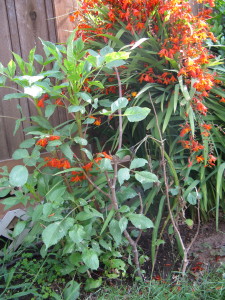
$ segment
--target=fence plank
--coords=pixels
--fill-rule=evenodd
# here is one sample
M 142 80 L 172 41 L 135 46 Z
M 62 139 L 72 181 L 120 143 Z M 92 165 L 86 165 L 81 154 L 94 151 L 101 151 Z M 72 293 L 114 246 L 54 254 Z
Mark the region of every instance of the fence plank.
M 56 21 L 57 35 L 57 39 L 59 43 L 65 43 L 67 39 L 73 30 L 74 25 L 70 22 L 68 17 L 70 13 L 74 11 L 77 7 L 77 1 L 75 0 L 53 0 L 55 13 Z
M 4 120 L 1 116 L 0 126 L 1 124 L 0 133 L 1 142 L 0 153 L 0 159 L 6 159 L 10 157 L 14 151 L 18 146 L 24 137 L 21 128 L 18 132 L 16 136 L 13 136 L 13 133 L 15 125 L 15 120 L 21 117 L 19 110 L 16 108 L 19 101 L 15 99 L 8 101 L 0 101 L 0 107 L 1 115 L 4 115 Z M 8 25 L 8 19 L 7 12 L 5 4 L 7 0 L 0 2 L 0 17 L 1 21 L 0 34 L 0 41 L 1 39 L 0 48 L 0 60 L 5 67 L 12 58 L 11 51 L 12 47 L 11 40 L 11 34 L 10 29 Z M 0 94 L 0 98 L 2 99 L 6 93 L 15 92 L 10 89 L 1 89 Z M 14 88 L 17 86 L 9 85 Z M 11 118 L 7 118 L 8 115 Z

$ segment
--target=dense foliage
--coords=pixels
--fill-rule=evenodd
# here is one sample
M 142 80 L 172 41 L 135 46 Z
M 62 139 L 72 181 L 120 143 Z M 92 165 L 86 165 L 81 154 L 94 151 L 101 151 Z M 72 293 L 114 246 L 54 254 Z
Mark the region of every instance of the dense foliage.
M 159 246 L 164 243 L 165 228 L 175 237 L 183 260 L 183 275 L 188 263 L 188 253 L 191 246 L 186 247 L 181 236 L 179 226 L 184 225 L 191 229 L 202 217 L 207 218 L 210 212 L 216 215 L 218 228 L 219 208 L 224 209 L 224 204 L 219 202 L 224 188 L 223 172 L 225 168 L 224 157 L 224 104 L 225 100 L 224 83 L 223 48 L 212 32 L 209 23 L 214 24 L 215 36 L 217 25 L 210 20 L 212 1 L 197 1 L 208 5 L 198 15 L 194 15 L 188 2 L 176 0 L 115 1 L 109 0 L 84 1 L 69 17 L 72 22 L 79 20 L 78 26 L 65 45 L 59 45 L 46 41 L 42 41 L 45 57 L 35 54 L 35 49 L 31 49 L 27 63 L 14 52 L 14 59 L 6 67 L 0 65 L 0 85 L 8 88 L 8 81 L 18 84 L 18 93 L 8 94 L 2 100 L 10 100 L 14 98 L 28 98 L 36 108 L 37 115 L 31 117 L 31 126 L 24 129 L 28 137 L 13 154 L 13 159 L 23 159 L 23 165 L 18 165 L 8 172 L 7 168 L 2 168 L 0 197 L 11 196 L 1 202 L 8 208 L 19 203 L 36 205 L 28 208 L 28 220 L 17 222 L 13 236 L 16 240 L 26 227 L 30 230 L 24 241 L 27 245 L 38 242 L 42 244 L 40 253 L 44 259 L 51 253 L 60 258 L 65 267 L 60 272 L 73 278 L 69 283 L 66 293 L 74 290 L 74 299 L 78 298 L 80 284 L 85 280 L 84 287 L 87 291 L 100 287 L 103 278 L 111 279 L 126 276 L 128 268 L 133 268 L 134 276 L 140 279 L 145 275 L 140 266 L 148 257 L 141 255 L 138 246 L 142 233 L 148 229 L 151 234 L 151 263 L 153 272 Z M 65 110 L 69 116 L 66 122 L 53 127 L 52 118 L 58 110 Z M 22 109 L 18 106 L 22 118 L 16 121 L 15 132 L 24 120 Z M 33 170 L 28 172 L 28 166 Z

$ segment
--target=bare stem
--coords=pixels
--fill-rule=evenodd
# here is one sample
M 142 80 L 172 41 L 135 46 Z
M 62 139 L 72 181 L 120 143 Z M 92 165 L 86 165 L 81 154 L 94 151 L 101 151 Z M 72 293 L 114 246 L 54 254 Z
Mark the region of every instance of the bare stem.
M 122 113 L 121 109 L 118 109 L 119 121 L 119 137 L 118 150 L 121 149 L 122 145 L 123 129 L 123 124 Z M 117 77 L 119 92 L 119 96 L 121 99 L 122 95 L 122 85 L 118 70 L 119 69 L 115 68 L 116 75 Z
M 180 242 L 182 248 L 183 254 L 183 266 L 186 266 L 188 265 L 187 250 L 185 247 L 183 240 L 181 236 L 180 232 L 173 215 L 170 203 L 169 191 L 169 187 L 167 174 L 166 167 L 165 153 L 163 152 L 165 151 L 164 146 L 164 140 L 163 140 L 161 131 L 159 125 L 157 114 L 151 96 L 150 92 L 149 94 L 149 97 L 152 105 L 156 120 L 156 124 L 160 138 L 161 150 L 162 164 L 163 172 L 163 176 L 165 184 L 165 191 L 167 203 L 168 208 L 170 217 L 172 224 Z M 182 269 L 182 273 L 183 277 L 185 275 L 186 267 L 185 268 L 183 267 Z

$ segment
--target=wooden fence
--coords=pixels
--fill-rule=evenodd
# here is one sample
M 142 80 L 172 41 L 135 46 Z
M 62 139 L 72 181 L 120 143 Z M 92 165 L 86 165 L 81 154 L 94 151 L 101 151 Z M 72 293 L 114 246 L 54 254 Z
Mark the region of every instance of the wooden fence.
M 36 53 L 43 54 L 41 43 L 39 37 L 45 40 L 49 40 L 53 42 L 65 42 L 70 32 L 73 28 L 68 19 L 68 14 L 74 10 L 77 5 L 76 0 L 0 0 L 0 18 L 1 22 L 0 31 L 0 61 L 5 65 L 13 58 L 12 51 L 21 55 L 26 61 L 29 51 L 36 46 Z M 12 92 L 10 89 L 1 89 L 0 90 L 0 166 L 6 163 L 6 160 L 10 159 L 14 151 L 25 138 L 23 128 L 29 126 L 29 116 L 35 114 L 35 109 L 32 104 L 24 98 L 18 100 L 14 99 L 9 101 L 1 101 L 5 94 Z M 17 104 L 22 107 L 24 115 L 28 117 L 28 121 L 23 122 L 22 126 L 14 136 L 13 133 L 16 120 L 21 117 Z M 54 116 L 53 125 L 63 121 L 67 118 L 64 111 L 58 109 Z M 198 7 L 195 0 L 189 0 L 194 13 L 197 13 Z M 16 84 L 10 88 L 17 88 Z M 7 164 L 11 163 L 8 160 Z
M 65 42 L 70 32 L 73 28 L 68 19 L 68 14 L 73 11 L 76 5 L 76 0 L 0 0 L 0 18 L 1 22 L 0 31 L 0 61 L 5 67 L 13 57 L 12 51 L 19 54 L 26 60 L 29 52 L 32 48 L 36 47 L 36 53 L 43 55 L 42 46 L 39 37 L 44 40 L 48 40 L 54 42 Z M 5 161 L 11 158 L 13 152 L 25 138 L 23 128 L 29 126 L 29 121 L 23 122 L 22 126 L 14 136 L 13 133 L 15 125 L 15 121 L 21 117 L 17 104 L 21 106 L 24 114 L 29 120 L 29 116 L 35 114 L 35 109 L 32 103 L 23 98 L 6 101 L 1 101 L 5 94 L 13 92 L 12 88 L 17 89 L 17 85 L 11 85 L 9 89 L 0 88 L 0 161 Z M 54 117 L 53 124 L 65 121 L 67 117 L 63 110 L 59 109 Z

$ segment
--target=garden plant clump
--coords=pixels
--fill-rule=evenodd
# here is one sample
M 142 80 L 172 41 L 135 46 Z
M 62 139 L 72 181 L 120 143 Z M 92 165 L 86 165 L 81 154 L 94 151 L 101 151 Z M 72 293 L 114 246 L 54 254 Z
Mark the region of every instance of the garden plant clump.
M 200 228 L 200 221 L 215 215 L 217 230 L 219 225 L 219 212 L 225 208 L 221 201 L 224 184 L 224 107 L 225 102 L 223 52 L 216 52 L 219 43 L 213 34 L 208 21 L 214 5 L 213 1 L 199 1 L 207 6 L 195 17 L 188 2 L 176 0 L 162 1 L 136 1 L 84 0 L 69 17 L 72 22 L 78 21 L 78 25 L 64 46 L 41 40 L 46 57 L 35 53 L 35 49 L 31 49 L 27 63 L 16 53 L 6 67 L 0 64 L 0 84 L 3 89 L 12 81 L 19 87 L 16 93 L 7 94 L 3 100 L 12 102 L 14 98 L 27 99 L 35 106 L 37 114 L 30 117 L 30 126 L 24 128 L 27 138 L 13 154 L 13 159 L 23 159 L 23 164 L 15 166 L 9 173 L 6 167 L 1 172 L 1 197 L 12 195 L 1 202 L 8 208 L 19 203 L 32 205 L 27 208 L 28 220 L 18 222 L 12 235 L 16 240 L 26 227 L 30 230 L 24 241 L 24 245 L 40 245 L 40 256 L 49 264 L 60 259 L 60 267 L 56 270 L 69 280 L 62 292 L 64 299 L 78 299 L 80 287 L 89 292 L 100 287 L 103 280 L 123 279 L 131 275 L 138 280 L 145 280 L 153 274 L 159 249 L 165 243 L 164 234 L 167 230 L 175 239 L 182 259 L 181 274 L 185 275 L 188 264 L 188 254 Z M 150 257 L 144 256 L 139 246 L 142 234 L 148 235 L 151 241 L 149 247 Z M 65 110 L 69 120 L 56 126 L 52 126 L 52 119 L 59 110 Z M 184 242 L 180 229 L 184 226 L 196 232 L 188 245 Z M 21 118 L 16 121 L 15 133 L 26 119 L 20 106 Z M 151 265 L 151 274 L 146 274 L 142 267 L 147 259 Z M 5 294 L 14 274 L 7 281 Z M 29 290 L 26 285 L 21 293 L 25 293 Z

